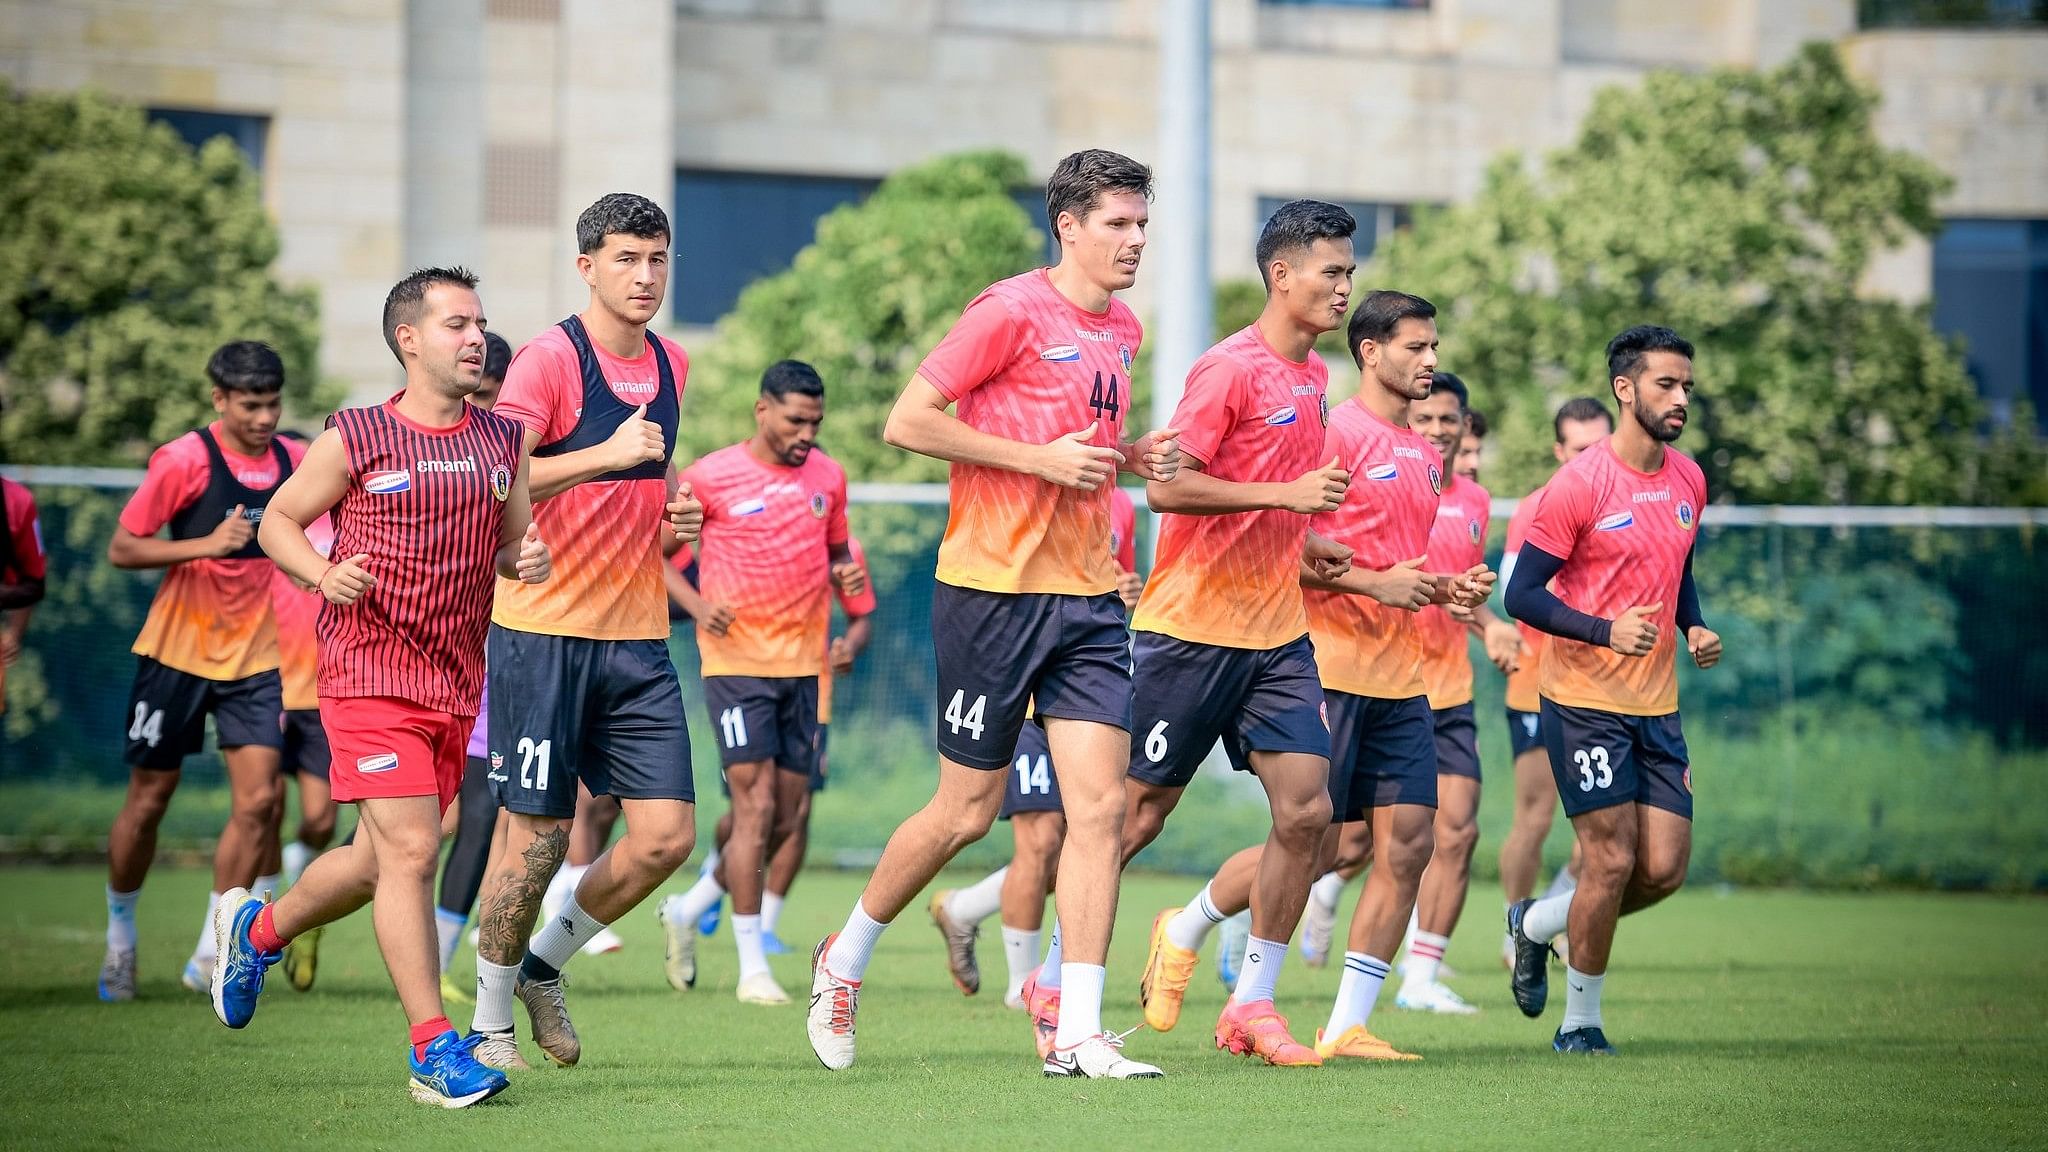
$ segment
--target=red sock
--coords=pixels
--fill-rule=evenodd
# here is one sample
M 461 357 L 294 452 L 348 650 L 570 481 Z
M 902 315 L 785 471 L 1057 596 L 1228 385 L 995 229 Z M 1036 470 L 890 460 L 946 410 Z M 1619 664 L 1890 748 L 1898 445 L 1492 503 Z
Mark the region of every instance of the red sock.
M 273 916 L 274 903 L 266 903 L 250 925 L 249 936 L 251 945 L 260 952 L 271 953 L 282 951 L 289 942 L 275 930 Z
M 425 1049 L 443 1034 L 453 1031 L 453 1026 L 449 1018 L 443 1015 L 422 1023 L 410 1026 L 409 1033 L 415 1060 L 423 1058 Z

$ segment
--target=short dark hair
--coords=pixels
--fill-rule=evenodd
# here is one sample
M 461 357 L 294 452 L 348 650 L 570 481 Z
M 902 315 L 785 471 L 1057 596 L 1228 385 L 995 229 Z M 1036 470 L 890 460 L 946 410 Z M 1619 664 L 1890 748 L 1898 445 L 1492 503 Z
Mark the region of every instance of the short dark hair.
M 1356 221 L 1350 212 L 1339 205 L 1312 199 L 1296 199 L 1281 205 L 1267 220 L 1261 230 L 1255 249 L 1255 257 L 1263 285 L 1271 291 L 1270 265 L 1274 259 L 1308 249 L 1318 239 L 1350 239 L 1356 231 Z
M 1050 233 L 1057 242 L 1059 234 L 1057 220 L 1062 213 L 1070 213 L 1080 222 L 1095 208 L 1104 194 L 1131 193 L 1142 195 L 1149 201 L 1152 196 L 1152 172 L 1149 166 L 1115 152 L 1101 149 L 1088 149 L 1067 155 L 1057 165 L 1046 186 L 1046 217 Z
M 1676 353 L 1690 360 L 1696 355 L 1694 345 L 1669 328 L 1652 325 L 1636 325 L 1625 330 L 1613 338 L 1607 346 L 1608 378 L 1610 385 L 1614 378 L 1624 376 L 1633 379 L 1641 371 L 1649 351 L 1664 351 Z
M 480 280 L 475 274 L 462 266 L 420 268 L 401 279 L 387 294 L 382 317 L 383 332 L 388 347 L 403 366 L 405 362 L 396 337 L 396 328 L 402 325 L 417 325 L 421 319 L 425 296 L 429 288 L 437 284 L 448 284 L 474 290 Z
M 1489 431 L 1489 423 L 1482 410 L 1467 408 L 1466 413 L 1466 433 L 1476 439 L 1484 440 L 1487 436 Z
M 506 377 L 513 351 L 508 341 L 502 336 L 494 332 L 486 332 L 482 377 L 501 381 Z
M 822 378 L 811 364 L 793 359 L 785 359 L 772 364 L 763 374 L 760 385 L 761 395 L 773 397 L 779 401 L 793 395 L 811 396 L 822 400 L 825 390 Z
M 1562 426 L 1568 422 L 1604 421 L 1611 433 L 1615 426 L 1613 415 L 1605 404 L 1595 397 L 1582 396 L 1567 401 L 1557 409 L 1553 419 L 1554 440 L 1559 444 L 1563 443 Z
M 283 388 L 285 372 L 281 357 L 269 344 L 260 341 L 246 340 L 227 343 L 216 350 L 209 359 L 205 371 L 213 386 L 224 392 L 264 395 L 280 392 Z
M 646 239 L 660 238 L 666 244 L 673 236 L 668 218 L 662 208 L 648 198 L 630 193 L 609 193 L 602 196 L 580 214 L 577 223 L 577 237 L 580 254 L 591 254 L 601 249 L 607 236 L 617 234 Z
M 1362 367 L 1361 344 L 1366 341 L 1383 342 L 1391 338 L 1402 319 L 1433 320 L 1437 313 L 1436 307 L 1426 299 L 1407 293 L 1391 290 L 1375 290 L 1368 293 L 1355 307 L 1347 326 L 1347 338 L 1355 362 Z
M 1457 398 L 1461 412 L 1470 414 L 1469 393 L 1463 381 L 1453 373 L 1442 371 L 1434 371 L 1432 375 L 1431 385 L 1428 395 L 1434 395 L 1441 392 L 1451 393 Z

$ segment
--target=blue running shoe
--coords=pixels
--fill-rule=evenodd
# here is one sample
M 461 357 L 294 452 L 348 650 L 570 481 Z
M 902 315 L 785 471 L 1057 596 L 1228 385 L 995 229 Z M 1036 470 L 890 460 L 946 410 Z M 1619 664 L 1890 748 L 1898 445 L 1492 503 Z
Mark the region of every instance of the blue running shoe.
M 720 924 L 723 904 L 722 895 L 711 907 L 701 914 L 698 923 L 698 933 L 703 936 L 710 936 L 715 935 Z
M 506 1088 L 509 1082 L 503 1071 L 478 1063 L 472 1053 L 484 1037 L 476 1033 L 461 1038 L 452 1028 L 431 1042 L 421 1056 L 408 1055 L 410 1069 L 409 1092 L 416 1101 L 449 1109 L 464 1108 L 491 1098 Z
M 793 950 L 781 940 L 774 931 L 762 931 L 761 938 L 763 950 L 766 955 L 783 955 L 790 954 Z
M 253 1017 L 262 988 L 266 970 L 281 958 L 283 951 L 265 953 L 256 949 L 250 941 L 250 928 L 265 903 L 238 886 L 223 894 L 215 911 L 214 932 L 218 956 L 211 974 L 211 999 L 217 1017 L 228 1027 L 238 1029 L 246 1026 Z
M 1596 1026 L 1589 1026 L 1567 1031 L 1560 1029 L 1553 1039 L 1553 1047 L 1555 1052 L 1605 1056 L 1617 1056 L 1619 1051 L 1607 1041 L 1601 1028 Z
M 1218 978 L 1227 990 L 1234 990 L 1239 980 L 1248 946 L 1250 918 L 1248 912 L 1224 920 L 1220 927 L 1220 938 L 1216 964 Z

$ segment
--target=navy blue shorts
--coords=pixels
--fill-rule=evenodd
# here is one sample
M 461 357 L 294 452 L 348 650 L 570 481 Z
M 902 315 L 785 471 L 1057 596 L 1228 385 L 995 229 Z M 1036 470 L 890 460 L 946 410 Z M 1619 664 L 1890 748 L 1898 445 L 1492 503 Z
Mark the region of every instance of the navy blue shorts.
M 1477 746 L 1476 715 L 1472 704 L 1468 702 L 1451 708 L 1432 710 L 1438 774 L 1467 777 L 1476 781 L 1482 778 Z
M 1436 808 L 1438 766 L 1433 718 L 1424 695 L 1396 700 L 1327 691 L 1331 743 L 1334 750 L 1329 786 L 1333 824 L 1365 819 L 1368 809 L 1406 803 Z
M 559 818 L 573 817 L 579 778 L 594 794 L 626 799 L 694 800 L 692 765 L 680 686 L 665 643 L 659 640 L 604 640 L 546 635 L 503 628 L 493 623 L 487 637 L 490 714 L 489 735 L 493 793 L 501 807 L 518 814 Z
M 1115 592 L 1095 596 L 989 592 L 941 584 L 934 588 L 932 620 L 936 651 L 938 725 L 937 746 L 942 755 L 958 763 L 989 771 L 1008 770 L 1032 699 L 1040 716 L 1089 721 L 1130 730 L 1131 674 L 1125 607 Z
M 1660 808 L 1691 820 L 1693 807 L 1688 754 L 1679 714 L 1643 717 L 1557 704 L 1546 698 L 1541 701 L 1544 735 L 1553 773 L 1566 814 L 1572 816 L 1632 802 Z
M 332 752 L 317 709 L 289 710 L 284 713 L 282 756 L 283 771 L 328 778 Z
M 1035 722 L 1027 722 L 1019 735 L 999 817 L 1006 821 L 1017 813 L 1064 812 L 1057 774 L 1051 765 L 1049 746 L 1043 726 Z
M 1510 740 L 1512 756 L 1518 758 L 1527 752 L 1542 749 L 1546 746 L 1542 734 L 1541 713 L 1507 708 L 1505 714 Z
M 218 747 L 258 746 L 276 749 L 282 747 L 282 689 L 279 671 L 272 669 L 233 681 L 215 681 L 175 669 L 146 656 L 139 657 L 127 714 L 125 762 L 136 768 L 178 771 L 185 756 L 199 752 L 204 745 L 206 716 L 213 715 Z
M 1133 751 L 1129 776 L 1155 786 L 1184 788 L 1220 737 L 1235 770 L 1249 771 L 1251 752 L 1299 753 L 1330 758 L 1332 734 L 1324 718 L 1324 693 L 1307 636 L 1269 650 L 1240 649 L 1186 641 L 1156 633 L 1140 632 L 1135 642 Z
M 705 698 L 720 748 L 721 766 L 771 760 L 779 770 L 810 776 L 817 750 L 818 677 L 794 677 L 706 676 L 703 681 Z

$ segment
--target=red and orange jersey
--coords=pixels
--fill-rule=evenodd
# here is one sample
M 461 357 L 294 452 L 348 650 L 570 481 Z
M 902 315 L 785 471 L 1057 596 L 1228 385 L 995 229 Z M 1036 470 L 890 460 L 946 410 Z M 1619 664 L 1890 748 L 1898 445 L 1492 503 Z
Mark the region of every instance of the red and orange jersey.
M 40 580 L 46 578 L 46 557 L 43 545 L 36 501 L 27 486 L 0 476 L 0 523 L 4 523 L 7 539 L 0 541 L 0 583 Z
M 246 558 L 193 560 L 167 568 L 131 651 L 172 668 L 209 680 L 233 681 L 279 667 L 280 660 L 270 594 L 274 563 L 265 556 Z M 151 456 L 143 482 L 120 513 L 119 524 L 137 537 L 152 537 L 207 492 L 211 475 L 210 456 L 196 431 L 164 444 Z M 253 492 L 271 490 L 282 480 L 274 452 L 268 451 L 257 457 L 243 456 L 228 446 L 217 421 L 209 428 L 234 479 Z M 294 466 L 304 456 L 304 445 L 291 439 L 278 440 Z
M 877 602 L 871 575 L 868 571 L 864 553 L 858 539 L 849 537 L 847 541 L 853 560 L 869 578 L 859 596 L 848 596 L 834 583 L 833 590 L 842 610 L 849 620 L 869 615 L 876 610 Z M 826 658 L 819 676 L 818 709 L 818 722 L 821 727 L 830 723 L 834 674 L 829 660 L 830 638 L 830 619 L 828 606 L 824 625 L 826 636 Z
M 1668 447 L 1656 473 L 1641 473 L 1618 459 L 1609 440 L 1581 454 L 1553 476 L 1527 529 L 1526 544 L 1564 560 L 1553 584 L 1556 595 L 1569 607 L 1610 621 L 1632 606 L 1662 605 L 1651 618 L 1659 630 L 1650 654 L 1636 658 L 1562 637 L 1551 636 L 1543 657 L 1540 694 L 1556 703 L 1629 715 L 1666 715 L 1678 709 L 1675 656 L 1681 642 L 1675 620 L 1680 589 L 1707 495 L 1703 473 L 1692 459 Z
M 1118 569 L 1124 572 L 1136 572 L 1136 513 L 1135 504 L 1127 489 L 1119 486 L 1111 488 L 1111 550 Z
M 659 530 L 668 490 L 665 479 L 591 480 L 534 504 L 534 518 L 553 558 L 551 579 L 535 585 L 501 579 L 496 588 L 492 620 L 504 627 L 532 633 L 600 639 L 662 639 L 668 634 L 667 601 L 660 575 L 662 559 Z M 561 440 L 579 425 L 584 388 L 577 350 L 558 324 L 528 341 L 514 356 L 494 412 L 520 422 L 545 445 Z M 652 347 L 633 359 L 618 358 L 593 342 L 597 362 L 616 399 L 635 406 L 656 394 L 659 372 Z M 658 336 L 672 366 L 679 402 L 687 374 L 687 355 L 678 344 Z
M 1298 571 L 1310 518 L 1289 511 L 1268 510 L 1208 516 L 1165 514 L 1160 517 L 1154 568 L 1134 613 L 1133 628 L 1215 646 L 1265 650 L 1288 643 L 1308 632 Z M 1206 351 L 1190 371 L 1183 396 L 1173 418 L 1182 451 L 1200 461 L 1207 475 L 1238 483 L 1290 482 L 1329 460 L 1325 447 L 1327 368 L 1313 353 L 1303 362 L 1289 361 L 1270 347 L 1253 324 Z
M 316 591 L 299 587 L 280 567 L 272 575 L 272 603 L 277 632 L 283 693 L 283 707 L 287 712 L 318 708 L 316 624 L 323 598 Z M 320 556 L 331 557 L 334 535 L 331 517 L 323 514 L 305 529 L 307 537 Z
M 1425 570 L 1435 573 L 1461 574 L 1484 560 L 1484 544 L 1490 512 L 1490 493 L 1474 481 L 1452 475 L 1447 478 L 1429 537 Z M 1424 688 L 1432 710 L 1447 709 L 1472 701 L 1473 673 L 1469 652 L 1469 628 L 1438 604 L 1423 607 L 1415 619 L 1422 639 Z
M 1129 307 L 1114 299 L 1105 313 L 1091 313 L 1062 296 L 1042 269 L 997 282 L 971 302 L 955 326 L 923 362 L 917 373 L 956 405 L 960 419 L 977 430 L 1017 442 L 1044 443 L 1095 426 L 1092 445 L 1118 447 L 1130 400 L 1130 368 L 1142 340 L 1142 329 Z M 1110 491 L 1082 492 L 1008 470 L 956 463 L 950 469 L 950 517 L 939 551 L 937 580 L 954 586 L 999 592 L 1095 595 L 1113 590 L 1117 572 L 1107 544 L 1111 536 Z
M 1541 707 L 1538 691 L 1542 653 L 1549 636 L 1525 623 L 1515 621 L 1523 644 L 1517 670 L 1506 679 L 1505 706 L 1516 711 L 1535 712 Z M 1502 565 L 1501 585 L 1505 586 L 1510 568 L 1526 537 L 1528 526 L 1536 512 L 1544 487 L 1539 486 L 1519 502 L 1507 525 Z
M 706 599 L 732 609 L 734 618 L 724 637 L 700 630 L 698 641 L 705 676 L 793 677 L 819 675 L 826 646 L 831 597 L 830 548 L 847 542 L 847 481 L 843 467 L 820 451 L 812 451 L 800 467 L 762 463 L 743 442 L 714 452 L 691 464 L 682 474 L 704 507 L 703 533 L 697 547 L 699 590 Z
M 1426 555 L 1444 476 L 1442 460 L 1435 447 L 1413 430 L 1387 422 L 1355 398 L 1331 411 L 1328 450 L 1353 477 L 1341 507 L 1314 517 L 1311 524 L 1320 535 L 1353 549 L 1353 567 L 1380 571 Z M 1384 699 L 1406 699 L 1423 694 L 1422 641 L 1416 613 L 1386 606 L 1366 596 L 1309 589 L 1304 596 L 1322 684 L 1329 689 Z

